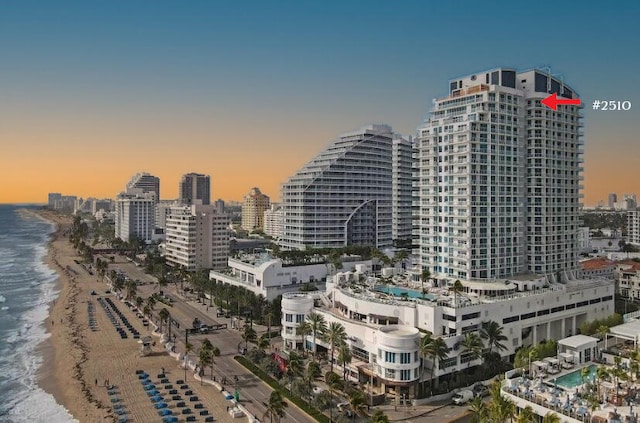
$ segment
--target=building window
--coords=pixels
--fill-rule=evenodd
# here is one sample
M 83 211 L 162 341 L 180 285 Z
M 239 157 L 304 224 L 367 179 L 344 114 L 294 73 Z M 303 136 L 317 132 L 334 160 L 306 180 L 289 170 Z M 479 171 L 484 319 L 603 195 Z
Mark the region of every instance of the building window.
M 411 370 L 409 369 L 404 369 L 406 370 L 401 370 L 401 380 L 405 381 L 411 379 Z
M 390 379 L 395 379 L 395 370 L 393 369 L 385 369 L 385 378 Z
M 400 353 L 400 364 L 407 364 L 411 363 L 411 353 Z
M 296 323 L 300 323 L 304 322 L 305 318 L 305 315 L 303 314 L 297 314 L 296 317 Z
M 385 351 L 385 361 L 388 363 L 395 363 L 395 356 L 396 354 L 392 352 Z
M 293 315 L 291 314 L 285 314 L 285 321 L 288 322 L 293 322 Z

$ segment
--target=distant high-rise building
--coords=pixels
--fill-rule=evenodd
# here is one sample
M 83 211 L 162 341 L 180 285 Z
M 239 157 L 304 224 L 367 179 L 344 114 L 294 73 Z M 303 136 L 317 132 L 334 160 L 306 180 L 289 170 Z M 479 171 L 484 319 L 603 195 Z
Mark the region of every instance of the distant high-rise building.
M 61 193 L 49 193 L 48 196 L 48 205 L 50 208 L 54 208 L 56 203 L 56 201 L 60 200 L 62 196 Z
M 200 204 L 205 205 L 210 205 L 210 176 L 196 173 L 189 173 L 182 176 L 179 186 L 179 200 L 181 203 L 186 205 L 197 204 L 198 202 L 193 200 L 200 200 Z
M 141 189 L 143 193 L 153 193 L 155 196 L 155 200 L 156 202 L 160 200 L 160 179 L 146 172 L 140 172 L 133 176 L 127 183 L 125 190 L 125 192 L 132 189 Z
M 189 271 L 195 271 L 201 269 L 214 269 L 219 270 L 226 267 L 230 248 L 229 241 L 229 217 L 213 205 L 177 205 L 172 207 L 167 217 L 165 231 L 166 235 L 165 256 L 167 263 L 172 266 L 184 267 Z
M 411 139 L 407 139 L 398 135 L 393 139 L 392 150 L 392 240 L 410 240 L 412 236 L 412 193 L 414 150 Z
M 258 229 L 259 230 L 263 230 L 264 226 L 264 212 L 269 209 L 270 202 L 270 198 L 261 192 L 259 188 L 253 187 L 247 195 L 244 196 L 244 200 L 242 206 L 242 221 L 241 225 L 245 230 L 250 231 Z
M 370 125 L 342 135 L 328 147 L 317 155 L 282 185 L 282 205 L 284 213 L 283 233 L 280 243 L 284 248 L 295 249 L 333 247 L 340 247 L 348 245 L 367 245 L 377 247 L 391 246 L 393 234 L 393 209 L 394 153 L 393 140 L 398 138 L 389 125 Z M 399 141 L 396 158 L 403 157 L 398 166 L 410 165 L 408 170 L 396 168 L 398 195 L 409 195 L 408 199 L 398 199 L 396 204 L 411 204 L 411 189 L 407 189 L 405 177 L 411 174 L 410 162 L 404 154 L 405 144 Z M 398 210 L 399 222 L 404 222 L 405 215 Z
M 133 235 L 143 241 L 148 243 L 152 240 L 155 228 L 155 215 L 156 193 L 152 191 L 146 192 L 140 188 L 128 188 L 126 192 L 122 192 L 116 197 L 115 226 L 115 236 L 125 241 L 129 241 Z
M 615 193 L 610 193 L 608 196 L 608 205 L 610 209 L 614 209 L 615 205 L 616 202 L 617 204 L 617 194 Z
M 626 242 L 630 244 L 634 244 L 636 246 L 640 246 L 640 210 L 638 209 L 627 211 L 627 233 Z
M 280 204 L 272 203 L 269 209 L 264 211 L 264 233 L 269 236 L 278 239 L 282 236 L 284 216 L 284 211 Z
M 555 112 L 540 102 L 552 92 L 563 98 L 578 98 L 577 94 L 560 79 L 538 69 L 519 73 L 510 69 L 496 69 L 449 81 L 449 95 L 434 101 L 434 107 L 418 135 L 420 158 L 420 243 L 421 265 L 439 280 L 489 280 L 527 273 L 547 276 L 550 281 L 574 277 L 577 268 L 580 195 L 582 176 L 582 128 L 580 106 L 562 105 Z
M 165 229 L 167 216 L 169 215 L 171 208 L 177 206 L 178 202 L 175 200 L 160 200 L 156 205 L 156 219 L 155 224 L 156 228 Z

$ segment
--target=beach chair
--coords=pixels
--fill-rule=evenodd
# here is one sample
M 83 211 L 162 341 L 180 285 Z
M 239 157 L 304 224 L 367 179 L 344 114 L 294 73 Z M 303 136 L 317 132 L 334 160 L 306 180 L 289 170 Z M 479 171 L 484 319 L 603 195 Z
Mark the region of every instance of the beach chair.
M 192 390 L 186 390 L 184 394 L 188 396 L 193 395 L 193 394 Z
M 201 410 L 199 413 L 200 416 L 205 416 L 209 415 L 209 414 L 208 410 L 204 409 L 206 410 Z
M 201 403 L 197 403 L 195 404 L 194 405 L 194 409 L 203 409 L 204 407 L 205 406 Z
M 185 407 L 186 405 L 186 403 L 182 401 L 180 403 L 179 401 L 176 405 L 176 407 Z
M 207 417 L 206 417 L 204 421 L 207 422 L 214 422 L 214 418 L 213 416 L 209 416 Z
M 196 416 L 192 415 L 186 418 L 186 422 L 195 422 L 196 420 Z
M 189 401 L 191 402 L 195 402 L 199 401 L 199 400 L 197 396 L 191 396 L 190 398 L 189 396 Z

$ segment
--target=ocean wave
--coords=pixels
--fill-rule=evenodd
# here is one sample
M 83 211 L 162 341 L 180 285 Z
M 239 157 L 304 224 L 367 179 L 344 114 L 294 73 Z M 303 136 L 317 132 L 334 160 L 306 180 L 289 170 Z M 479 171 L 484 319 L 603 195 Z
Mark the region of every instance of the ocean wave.
M 41 422 L 68 423 L 77 423 L 78 421 L 69 413 L 67 409 L 57 403 L 54 397 L 40 388 L 34 388 L 22 393 L 10 405 L 7 415 L 11 418 L 11 423 L 37 423 Z
M 0 293 L 0 303 L 2 303 L 6 302 L 6 298 L 2 295 Z
M 2 306 L 1 308 L 0 306 L 0 310 L 5 311 L 9 309 L 9 307 L 7 306 Z

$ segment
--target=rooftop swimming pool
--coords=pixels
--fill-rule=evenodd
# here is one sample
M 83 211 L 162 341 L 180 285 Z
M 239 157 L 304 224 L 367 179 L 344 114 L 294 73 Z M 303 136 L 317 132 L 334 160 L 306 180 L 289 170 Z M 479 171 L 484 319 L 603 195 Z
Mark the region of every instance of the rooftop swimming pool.
M 588 380 L 592 380 L 595 376 L 597 365 L 590 365 L 587 367 L 589 371 L 588 375 L 584 377 L 584 382 L 581 373 L 581 369 L 576 370 L 572 372 L 559 377 L 555 381 L 556 385 L 566 388 L 571 389 L 584 383 Z
M 432 294 L 424 294 L 421 292 L 416 290 L 394 286 L 380 286 L 376 288 L 376 292 L 386 293 L 398 297 L 402 296 L 402 294 L 407 294 L 408 297 L 413 298 L 423 298 L 427 300 L 434 300 L 438 297 Z

